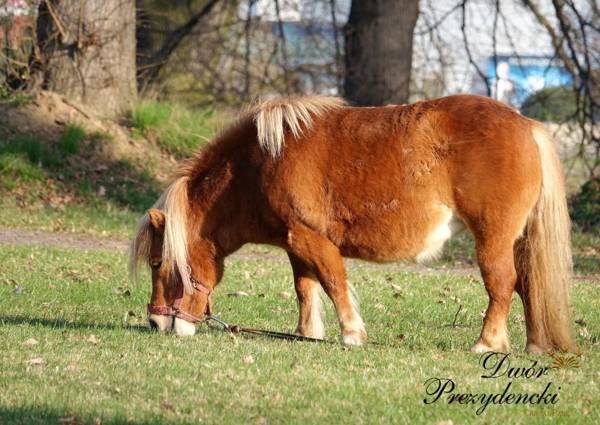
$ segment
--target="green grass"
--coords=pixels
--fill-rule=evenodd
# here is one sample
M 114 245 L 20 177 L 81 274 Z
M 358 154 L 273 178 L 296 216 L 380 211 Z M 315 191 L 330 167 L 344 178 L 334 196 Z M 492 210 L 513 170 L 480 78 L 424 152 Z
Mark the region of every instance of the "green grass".
M 145 136 L 155 141 L 161 148 L 179 158 L 189 156 L 200 146 L 206 143 L 214 134 L 213 111 L 209 110 L 193 110 L 174 103 L 151 101 L 143 101 L 131 113 L 130 121 L 135 133 Z
M 491 405 L 482 417 L 476 417 L 472 405 L 423 404 L 425 380 L 432 377 L 452 378 L 463 392 L 501 392 L 509 378 L 482 379 L 477 356 L 466 352 L 480 331 L 481 313 L 488 301 L 480 279 L 444 273 L 420 274 L 395 271 L 394 266 L 376 266 L 351 262 L 348 273 L 362 300 L 362 312 L 372 342 L 379 343 L 348 351 L 338 344 L 297 343 L 259 338 L 235 337 L 201 328 L 195 337 L 183 338 L 147 332 L 144 312 L 150 289 L 149 282 L 131 283 L 127 280 L 125 254 L 114 252 L 2 247 L 0 251 L 0 388 L 0 424 L 90 423 L 114 424 L 239 423 L 375 423 L 430 424 L 449 419 L 456 424 L 480 422 L 516 424 L 569 423 L 599 423 L 600 390 L 597 385 L 600 329 L 600 286 L 579 280 L 573 290 L 574 317 L 582 353 L 581 368 L 555 371 L 538 381 L 512 380 L 512 391 L 540 392 L 548 380 L 561 387 L 555 408 L 539 406 Z M 264 259 L 248 260 L 232 258 L 227 263 L 225 278 L 215 293 L 215 309 L 225 320 L 247 326 L 287 331 L 294 328 L 297 311 L 295 297 L 281 297 L 281 291 L 294 292 L 290 267 L 284 262 Z M 522 354 L 524 335 L 521 306 L 515 297 L 510 320 L 514 365 L 528 365 L 528 356 Z M 338 326 L 327 301 L 328 338 L 337 339 Z M 243 289 L 249 297 L 230 297 L 226 294 Z M 23 343 L 32 337 L 40 343 L 31 347 Z M 42 358 L 42 365 L 29 364 L 34 358 Z M 551 363 L 548 357 L 536 358 L 545 365 Z M 463 307 L 453 322 L 459 304 Z
M 60 137 L 58 141 L 59 147 L 63 154 L 67 155 L 71 155 L 79 153 L 81 148 L 81 144 L 83 139 L 87 136 L 83 128 L 75 124 L 71 124 L 67 125 L 63 133 Z
M 0 225 L 57 231 L 69 231 L 127 239 L 140 215 L 158 198 L 162 186 L 151 173 L 155 160 L 144 159 L 143 163 L 120 159 L 114 159 L 104 153 L 107 145 L 114 142 L 109 135 L 98 133 L 87 133 L 79 126 L 72 124 L 66 126 L 56 142 L 42 142 L 39 137 L 0 131 L 0 210 Z

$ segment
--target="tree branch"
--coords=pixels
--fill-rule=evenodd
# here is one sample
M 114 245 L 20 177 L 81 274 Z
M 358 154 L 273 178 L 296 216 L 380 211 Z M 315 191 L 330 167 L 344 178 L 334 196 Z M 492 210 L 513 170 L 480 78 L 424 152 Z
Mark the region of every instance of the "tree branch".
M 169 34 L 160 49 L 152 55 L 145 67 L 144 72 L 137 77 L 143 81 L 145 85 L 151 84 L 157 77 L 163 66 L 167 63 L 168 59 L 181 43 L 192 31 L 200 21 L 206 17 L 220 0 L 209 0 L 199 12 L 194 15 L 184 24 Z

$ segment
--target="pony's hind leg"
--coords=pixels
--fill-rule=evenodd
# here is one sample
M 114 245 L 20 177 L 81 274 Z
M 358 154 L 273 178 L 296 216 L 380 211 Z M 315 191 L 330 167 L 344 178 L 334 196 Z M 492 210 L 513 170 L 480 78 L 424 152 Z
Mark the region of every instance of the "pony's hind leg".
M 346 274 L 343 259 L 337 247 L 328 239 L 302 225 L 298 225 L 288 229 L 288 250 L 292 253 L 316 275 L 326 293 L 334 304 L 341 329 L 343 343 L 347 345 L 360 345 L 365 341 L 367 336 L 364 325 L 356 304 L 353 300 L 346 278 Z
M 516 282 L 516 273 L 513 254 L 513 240 L 507 239 L 487 239 L 477 238 L 477 257 L 482 275 L 489 298 L 489 303 L 485 314 L 483 326 L 479 339 L 470 351 L 479 353 L 491 351 L 508 352 L 510 347 L 507 324 L 511 301 Z
M 294 281 L 299 307 L 299 318 L 297 327 L 295 332 L 300 335 L 313 338 L 323 339 L 325 336 L 325 329 L 323 321 L 323 308 L 320 296 L 320 285 L 314 274 L 310 270 L 295 254 L 288 253 L 294 276 Z

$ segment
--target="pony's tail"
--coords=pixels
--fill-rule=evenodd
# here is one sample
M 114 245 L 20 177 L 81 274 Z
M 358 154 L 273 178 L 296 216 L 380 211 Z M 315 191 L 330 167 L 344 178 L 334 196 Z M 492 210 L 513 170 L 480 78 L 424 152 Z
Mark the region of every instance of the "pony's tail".
M 532 134 L 540 153 L 542 176 L 542 186 L 539 198 L 528 218 L 523 237 L 519 239 L 515 247 L 515 259 L 521 294 L 525 307 L 528 334 L 533 337 L 526 348 L 531 352 L 540 352 L 549 349 L 570 350 L 574 349 L 569 310 L 569 290 L 572 267 L 572 261 L 570 243 L 570 221 L 568 213 L 564 180 L 561 164 L 552 138 L 542 126 L 536 123 L 532 128 Z

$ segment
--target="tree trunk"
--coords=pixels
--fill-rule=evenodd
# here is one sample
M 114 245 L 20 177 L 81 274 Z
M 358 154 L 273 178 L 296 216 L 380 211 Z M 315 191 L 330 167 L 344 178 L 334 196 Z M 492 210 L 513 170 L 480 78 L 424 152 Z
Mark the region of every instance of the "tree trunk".
M 393 103 L 404 103 L 408 101 L 412 54 L 413 32 L 418 16 L 418 0 L 353 0 L 349 19 L 345 29 L 345 58 L 346 70 L 344 86 L 345 96 L 352 102 L 358 105 L 377 105 Z
M 42 52 L 45 88 L 59 93 L 93 108 L 103 116 L 114 117 L 131 108 L 137 95 L 136 76 L 135 6 L 134 0 L 43 0 L 40 5 L 40 12 L 38 20 L 38 41 Z

